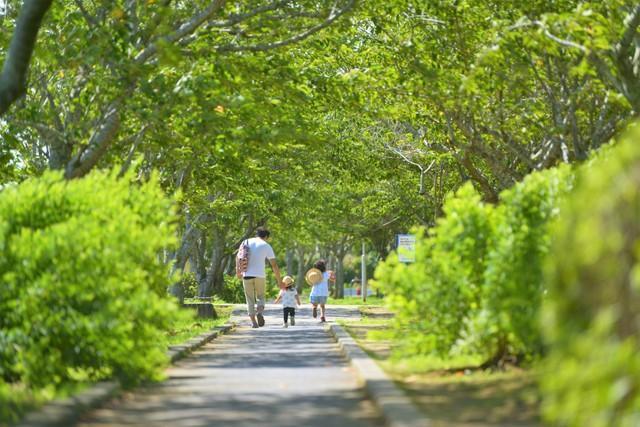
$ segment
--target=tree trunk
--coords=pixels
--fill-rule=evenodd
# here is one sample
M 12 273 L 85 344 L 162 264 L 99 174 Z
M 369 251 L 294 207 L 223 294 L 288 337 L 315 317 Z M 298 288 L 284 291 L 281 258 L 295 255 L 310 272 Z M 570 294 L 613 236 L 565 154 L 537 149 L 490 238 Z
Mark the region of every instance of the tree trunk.
M 200 238 L 196 242 L 193 248 L 193 253 L 192 257 L 194 269 L 195 276 L 198 283 L 200 283 L 205 280 L 206 272 L 206 262 L 205 258 L 206 248 L 206 236 L 201 233 Z
M 346 255 L 347 249 L 346 238 L 343 238 L 339 244 L 337 248 L 336 255 L 336 290 L 335 294 L 336 298 L 340 299 L 344 298 L 344 258 Z
M 182 238 L 180 246 L 173 257 L 174 263 L 171 271 L 172 275 L 178 271 L 183 272 L 197 238 L 199 231 L 195 226 L 187 222 L 187 226 Z M 183 290 L 180 282 L 179 281 L 171 285 L 170 290 L 170 294 L 176 297 L 182 303 L 184 299 L 184 290 Z
M 336 268 L 335 265 L 336 264 L 334 255 L 332 251 L 329 251 L 327 258 L 325 258 L 327 263 L 327 269 L 329 269 L 333 270 Z
M 68 163 L 71 159 L 72 155 L 72 144 L 70 144 L 58 137 L 52 137 L 54 138 L 49 145 L 49 158 L 48 160 L 49 168 L 54 170 L 63 169 Z
M 344 298 L 344 267 L 343 263 L 341 259 L 339 259 L 336 265 L 336 270 L 335 297 L 339 299 Z
M 305 284 L 304 276 L 305 272 L 305 262 L 304 255 L 305 257 L 304 249 L 299 246 L 296 251 L 298 264 L 297 267 L 296 281 L 295 282 L 299 294 L 301 292 Z
M 212 318 L 214 319 L 218 317 L 214 307 L 212 303 L 208 302 L 206 303 L 184 304 L 183 303 L 183 307 L 191 308 L 197 310 L 197 318 Z
M 225 275 L 234 276 L 235 274 L 235 257 L 232 253 L 232 255 L 227 255 L 225 258 L 223 270 Z
M 224 267 L 223 263 L 225 256 L 224 250 L 225 248 L 223 236 L 218 230 L 214 230 L 212 234 L 212 242 L 211 255 L 209 261 L 209 266 L 203 281 L 199 282 L 199 297 L 210 297 L 217 291 L 219 292 L 222 288 L 224 281 Z
M 290 248 L 289 247 L 286 251 L 286 273 L 287 275 L 291 275 L 293 271 L 294 267 L 294 250 Z

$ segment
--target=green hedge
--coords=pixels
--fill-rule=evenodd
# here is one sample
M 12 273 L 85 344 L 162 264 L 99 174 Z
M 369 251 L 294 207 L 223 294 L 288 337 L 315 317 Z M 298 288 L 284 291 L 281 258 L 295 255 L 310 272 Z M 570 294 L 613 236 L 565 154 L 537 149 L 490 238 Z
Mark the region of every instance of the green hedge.
M 523 181 L 501 193 L 500 204 L 495 210 L 492 223 L 492 230 L 483 281 L 480 311 L 474 314 L 470 323 L 470 333 L 466 340 L 476 351 L 497 362 L 513 356 L 518 357 L 542 354 L 541 328 L 538 319 L 544 291 L 543 267 L 550 245 L 550 227 L 552 220 L 558 216 L 561 203 L 566 196 L 573 180 L 573 174 L 567 164 L 559 167 L 528 175 Z
M 221 291 L 217 296 L 222 300 L 227 303 L 244 303 L 245 299 L 244 290 L 242 280 L 238 278 L 234 275 L 224 275 L 224 285 Z
M 634 130 L 613 148 L 609 148 L 580 170 L 575 191 L 564 210 L 562 218 L 555 230 L 555 238 L 548 268 L 549 297 L 545 303 L 544 322 L 551 347 L 543 383 L 544 414 L 554 425 L 573 426 L 640 426 L 640 131 Z
M 60 173 L 51 172 L 0 192 L 0 341 L 0 399 L 10 400 L 14 390 L 60 389 L 73 382 L 113 377 L 128 385 L 157 377 L 166 363 L 163 333 L 177 309 L 175 303 L 167 297 L 168 271 L 159 258 L 161 250 L 174 244 L 172 201 L 166 198 L 155 179 L 143 184 L 131 184 L 130 179 L 117 179 L 115 173 L 97 172 L 80 180 L 64 181 Z M 10 418 L 15 411 L 10 402 L 0 400 L 1 417 Z
M 242 280 L 233 275 L 228 275 L 224 274 L 224 285 L 220 291 L 214 296 L 225 303 L 246 303 L 246 300 Z M 276 297 L 279 291 L 279 287 L 276 284 L 273 274 L 270 270 L 267 270 L 266 286 L 265 291 L 265 295 L 268 300 Z
M 182 288 L 182 292 L 183 298 L 195 298 L 198 294 L 198 287 L 199 285 L 196 277 L 194 273 L 190 272 L 184 272 L 180 278 L 180 287 Z
M 571 184 L 571 171 L 566 166 L 532 174 L 509 190 L 502 192 L 499 206 L 484 204 L 472 185 L 466 185 L 444 202 L 444 215 L 431 230 L 418 230 L 416 263 L 401 264 L 394 253 L 378 266 L 375 276 L 376 283 L 386 295 L 388 302 L 396 313 L 395 328 L 401 345 L 398 349 L 404 354 L 436 354 L 443 356 L 465 353 L 480 355 L 496 364 L 508 357 L 536 354 L 540 351 L 538 313 L 543 292 L 543 260 L 549 245 L 548 223 L 558 214 L 557 206 Z
M 479 300 L 479 286 L 482 280 L 483 264 L 490 227 L 489 223 L 492 207 L 482 203 L 479 195 L 469 183 L 447 199 L 444 206 L 444 214 L 427 238 L 425 229 L 417 229 L 416 263 L 404 264 L 398 261 L 397 255 L 393 253 L 376 268 L 374 286 L 378 286 L 385 293 L 387 302 L 396 313 L 395 324 L 398 336 L 405 345 L 402 351 L 447 354 L 461 336 L 466 317 L 471 310 L 477 308 Z

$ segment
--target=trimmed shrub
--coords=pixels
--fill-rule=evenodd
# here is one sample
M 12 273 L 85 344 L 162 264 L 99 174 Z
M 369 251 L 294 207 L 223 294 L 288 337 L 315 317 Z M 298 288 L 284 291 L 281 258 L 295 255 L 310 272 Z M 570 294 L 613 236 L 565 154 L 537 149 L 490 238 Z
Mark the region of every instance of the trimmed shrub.
M 568 165 L 530 174 L 521 182 L 500 194 L 500 204 L 497 208 L 492 223 L 493 227 L 484 275 L 480 308 L 469 326 L 466 343 L 488 359 L 489 364 L 498 364 L 513 356 L 523 356 L 542 353 L 541 329 L 538 319 L 544 291 L 543 266 L 550 244 L 550 225 L 559 213 L 558 207 L 571 186 L 573 174 Z
M 113 377 L 128 385 L 147 379 L 157 378 L 166 361 L 163 334 L 178 307 L 165 295 L 169 280 L 168 270 L 158 257 L 161 250 L 174 244 L 172 202 L 162 192 L 155 177 L 143 184 L 132 184 L 130 178 L 118 179 L 115 173 L 95 172 L 83 179 L 64 181 L 60 173 L 49 172 L 39 178 L 34 178 L 0 192 L 0 339 L 0 390 L 9 385 L 30 388 L 49 387 L 54 389 L 77 380 L 94 380 Z
M 180 280 L 180 286 L 182 289 L 183 298 L 195 298 L 198 293 L 198 282 L 194 273 L 190 272 L 186 272 L 181 275 Z
M 545 301 L 544 318 L 545 331 L 551 350 L 546 366 L 547 370 L 543 380 L 544 416 L 555 425 L 572 426 L 640 426 L 640 297 L 640 131 L 636 128 L 615 147 L 607 149 L 591 162 L 580 169 L 575 192 L 571 197 L 555 230 L 555 237 L 548 266 L 549 298 Z
M 245 299 L 244 290 L 242 280 L 238 278 L 234 275 L 224 275 L 224 285 L 222 289 L 217 296 L 225 302 L 228 303 L 244 303 Z
M 215 296 L 226 303 L 246 303 L 246 302 L 242 280 L 233 275 L 224 275 L 224 286 Z M 267 270 L 267 274 L 265 288 L 265 296 L 268 300 L 276 297 L 279 291 L 279 287 L 275 283 L 275 279 L 273 275 L 274 274 Z
M 447 198 L 443 208 L 444 215 L 426 238 L 424 230 L 417 230 L 416 262 L 406 265 L 399 262 L 395 254 L 390 255 L 376 270 L 376 284 L 386 294 L 388 303 L 397 314 L 395 328 L 399 341 L 405 344 L 400 351 L 423 354 L 435 353 L 441 356 L 472 354 L 485 358 L 487 366 L 499 364 L 516 356 L 539 354 L 541 350 L 539 311 L 543 294 L 543 261 L 549 246 L 549 224 L 558 215 L 558 205 L 571 185 L 572 173 L 568 166 L 530 174 L 524 181 L 501 193 L 501 203 L 497 206 L 483 204 L 480 197 L 471 185 L 464 186 L 454 195 Z
M 447 199 L 443 207 L 444 215 L 431 231 L 431 235 L 425 238 L 425 230 L 417 229 L 416 263 L 402 264 L 393 253 L 375 270 L 375 285 L 385 293 L 389 305 L 396 313 L 396 329 L 404 345 L 403 350 L 415 353 L 438 353 L 445 356 L 461 336 L 465 320 L 470 311 L 478 308 L 480 292 L 490 228 L 490 218 L 493 210 L 492 206 L 483 204 L 479 195 L 469 183 Z

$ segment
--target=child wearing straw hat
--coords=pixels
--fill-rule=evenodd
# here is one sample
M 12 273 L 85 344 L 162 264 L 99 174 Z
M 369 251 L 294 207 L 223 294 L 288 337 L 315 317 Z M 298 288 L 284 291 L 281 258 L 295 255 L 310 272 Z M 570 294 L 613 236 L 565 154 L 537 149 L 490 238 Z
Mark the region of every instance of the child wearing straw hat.
M 312 305 L 312 314 L 314 318 L 317 318 L 318 305 L 320 306 L 321 316 L 321 322 L 326 322 L 326 304 L 329 294 L 329 281 L 335 282 L 335 276 L 332 270 L 326 270 L 326 260 L 320 259 L 315 263 L 313 268 L 308 271 L 306 275 L 306 280 L 312 287 L 310 295 L 310 302 Z
M 280 290 L 279 294 L 275 301 L 276 304 L 282 300 L 284 322 L 282 327 L 287 328 L 288 326 L 288 318 L 290 317 L 291 326 L 295 326 L 295 312 L 296 304 L 301 305 L 300 299 L 296 289 L 294 281 L 291 276 L 286 276 L 281 280 L 284 284 L 285 288 Z

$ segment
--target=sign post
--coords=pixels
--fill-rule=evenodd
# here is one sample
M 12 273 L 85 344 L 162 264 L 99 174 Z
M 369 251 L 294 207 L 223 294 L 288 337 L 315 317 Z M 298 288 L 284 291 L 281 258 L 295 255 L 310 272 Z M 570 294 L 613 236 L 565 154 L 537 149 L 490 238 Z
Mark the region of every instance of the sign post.
M 363 302 L 366 302 L 367 292 L 367 286 L 366 263 L 366 251 L 365 244 L 363 241 L 362 245 L 361 268 L 361 288 L 362 298 Z
M 396 243 L 398 258 L 399 261 L 405 263 L 411 263 L 415 262 L 415 249 L 416 239 L 415 235 L 411 234 L 398 234 L 396 237 Z

